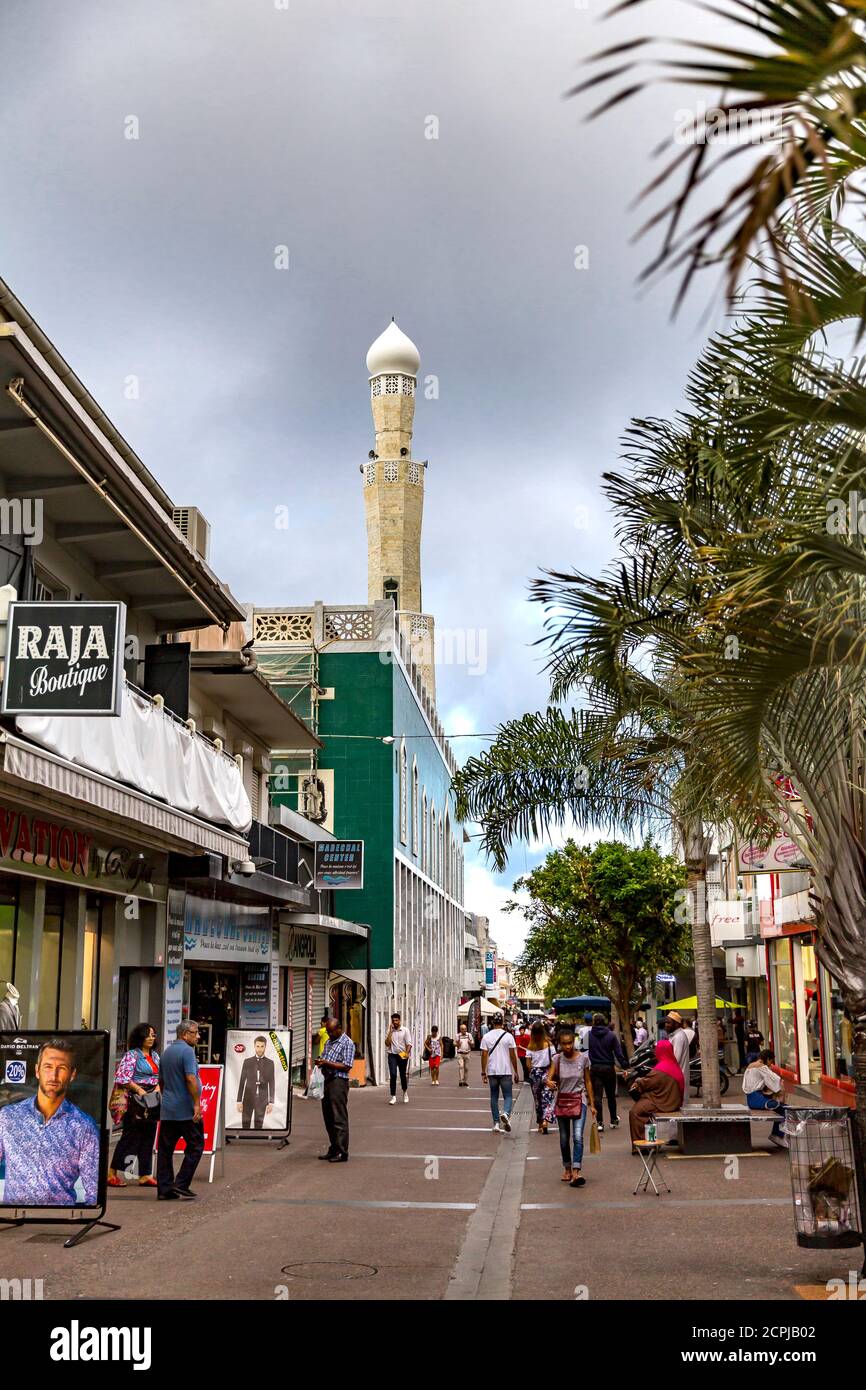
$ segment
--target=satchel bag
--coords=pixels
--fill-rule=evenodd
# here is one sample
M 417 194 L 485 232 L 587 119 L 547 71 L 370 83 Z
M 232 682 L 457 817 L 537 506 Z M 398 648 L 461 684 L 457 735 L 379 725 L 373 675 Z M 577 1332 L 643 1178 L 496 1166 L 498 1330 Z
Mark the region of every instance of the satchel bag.
M 136 1104 L 142 1112 L 144 1118 L 155 1121 L 158 1117 L 161 1103 L 161 1096 L 154 1090 L 150 1090 L 141 1095 L 135 1094 L 133 1098 Z

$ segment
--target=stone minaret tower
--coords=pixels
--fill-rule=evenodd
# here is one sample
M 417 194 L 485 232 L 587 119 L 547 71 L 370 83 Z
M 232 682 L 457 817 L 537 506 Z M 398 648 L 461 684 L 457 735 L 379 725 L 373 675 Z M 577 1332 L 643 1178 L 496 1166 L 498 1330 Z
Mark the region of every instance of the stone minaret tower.
M 419 351 L 393 320 L 371 346 L 366 359 L 370 380 L 375 443 L 370 460 L 363 466 L 365 507 L 368 543 L 368 603 L 391 597 L 400 616 L 401 629 L 410 643 L 430 695 L 436 697 L 433 658 L 433 619 L 422 611 L 420 550 L 426 463 L 414 461 L 411 456 L 416 381 L 420 360 Z

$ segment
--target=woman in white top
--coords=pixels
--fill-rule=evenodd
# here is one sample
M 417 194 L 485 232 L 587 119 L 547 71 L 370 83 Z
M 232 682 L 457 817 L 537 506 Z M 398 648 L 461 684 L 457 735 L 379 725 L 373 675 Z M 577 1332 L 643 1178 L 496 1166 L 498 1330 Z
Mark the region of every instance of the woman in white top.
M 540 1020 L 533 1023 L 530 1032 L 530 1040 L 526 1050 L 526 1055 L 529 1066 L 529 1081 L 534 1099 L 538 1133 L 547 1133 L 549 1125 L 553 1123 L 556 1092 L 547 1086 L 547 1076 L 556 1053 L 556 1049 L 548 1038 L 543 1024 Z
M 788 1148 L 781 1121 L 787 1112 L 779 1097 L 783 1090 L 782 1078 L 770 1068 L 775 1059 L 772 1051 L 766 1049 L 761 1051 L 757 1059 L 747 1066 L 743 1074 L 742 1086 L 748 1107 L 754 1110 L 770 1110 L 778 1113 L 780 1118 L 772 1127 L 770 1138 L 780 1147 Z

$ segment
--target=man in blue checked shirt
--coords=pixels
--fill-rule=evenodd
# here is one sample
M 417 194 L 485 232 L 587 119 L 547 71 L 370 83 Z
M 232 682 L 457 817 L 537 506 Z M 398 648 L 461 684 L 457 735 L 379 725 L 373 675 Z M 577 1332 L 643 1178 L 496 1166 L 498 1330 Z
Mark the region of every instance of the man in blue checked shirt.
M 355 1045 L 349 1036 L 345 1034 L 338 1019 L 332 1016 L 324 1020 L 329 1039 L 315 1065 L 321 1068 L 324 1074 L 325 1092 L 322 1102 L 323 1117 L 329 1140 L 328 1153 L 318 1156 L 321 1160 L 335 1163 L 348 1161 L 349 1126 L 348 1117 L 349 1072 L 355 1057 Z
M 68 1039 L 54 1038 L 40 1046 L 36 1064 L 37 1096 L 5 1105 L 0 1112 L 0 1161 L 5 1162 L 5 1178 L 2 1201 L 6 1206 L 95 1206 L 98 1198 L 99 1158 L 99 1130 L 94 1120 L 65 1097 L 77 1074 L 73 1044 Z

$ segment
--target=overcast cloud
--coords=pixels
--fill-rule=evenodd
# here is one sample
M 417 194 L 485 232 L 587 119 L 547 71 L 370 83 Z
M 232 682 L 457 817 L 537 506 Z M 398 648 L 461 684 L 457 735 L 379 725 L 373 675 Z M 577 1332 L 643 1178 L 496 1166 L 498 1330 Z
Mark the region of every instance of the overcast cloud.
M 593 126 L 581 123 L 588 104 L 561 100 L 584 55 L 639 30 L 683 32 L 696 16 L 673 4 L 638 8 L 636 20 L 599 25 L 600 4 L 560 0 L 288 0 L 98 0 L 3 0 L 0 28 L 4 73 L 0 271 L 177 503 L 199 505 L 213 525 L 212 564 L 240 598 L 262 604 L 366 601 L 366 542 L 359 466 L 373 441 L 364 353 L 393 314 L 422 352 L 421 376 L 438 377 L 438 400 L 417 399 L 414 456 L 428 459 L 423 556 L 424 605 L 441 627 L 485 633 L 485 674 L 447 665 L 438 673 L 440 710 L 448 731 L 490 733 L 499 721 L 546 703 L 538 650 L 541 611 L 526 602 L 527 578 L 543 566 L 599 569 L 613 548 L 598 477 L 617 459 L 618 439 L 630 416 L 673 411 L 704 333 L 698 302 L 672 327 L 670 283 L 642 299 L 634 282 L 649 248 L 628 245 L 638 219 L 626 206 L 650 173 L 649 149 L 670 133 L 684 94 L 653 87 Z M 495 918 L 512 879 L 541 857 L 538 846 L 516 852 L 509 872 L 495 879 L 479 864 L 467 877 L 467 907 L 492 913 L 500 943 L 513 955 L 523 934 L 519 917 Z M 289 269 L 274 269 L 275 246 L 289 247 Z M 574 269 L 576 246 L 588 248 L 589 268 Z M 461 737 L 454 745 L 460 758 L 481 746 Z M 130 375 L 141 382 L 138 401 L 123 394 Z M 273 524 L 279 506 L 289 507 L 289 530 Z M 129 116 L 139 121 L 139 139 L 124 138 Z

